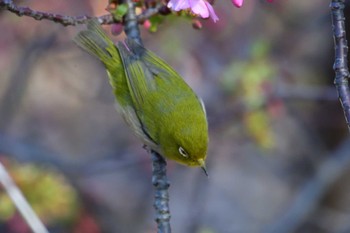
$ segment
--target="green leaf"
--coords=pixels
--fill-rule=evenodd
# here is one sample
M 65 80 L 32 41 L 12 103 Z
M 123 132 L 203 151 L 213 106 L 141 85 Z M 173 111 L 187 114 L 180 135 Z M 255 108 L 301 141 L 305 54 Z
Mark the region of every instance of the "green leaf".
M 156 32 L 158 30 L 158 26 L 163 22 L 163 17 L 157 14 L 149 18 L 150 24 L 151 22 L 151 25 L 149 29 L 150 32 Z
M 127 13 L 128 9 L 128 8 L 127 4 L 121 4 L 112 12 L 111 12 L 112 14 L 114 19 L 118 21 L 120 21 L 125 14 Z

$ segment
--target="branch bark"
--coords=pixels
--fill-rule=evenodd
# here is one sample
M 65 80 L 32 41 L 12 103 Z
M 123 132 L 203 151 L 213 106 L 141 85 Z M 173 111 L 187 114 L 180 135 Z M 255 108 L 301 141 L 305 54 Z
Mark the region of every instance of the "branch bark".
M 63 25 L 64 26 L 74 26 L 80 24 L 86 24 L 88 20 L 93 18 L 97 18 L 101 24 L 111 24 L 119 22 L 115 20 L 111 14 L 108 14 L 96 17 L 83 15 L 84 16 L 68 16 L 52 13 L 42 12 L 34 10 L 28 7 L 24 7 L 18 6 L 11 0 L 0 0 L 0 10 L 7 10 L 19 16 L 27 16 L 32 18 L 36 20 L 43 20 L 43 19 L 55 22 Z M 153 8 L 149 8 L 144 11 L 140 14 L 136 16 L 136 23 L 143 23 L 145 20 L 158 13 L 159 9 L 164 5 L 158 4 Z
M 166 161 L 161 155 L 154 151 L 150 151 L 152 158 L 152 182 L 154 186 L 155 190 L 155 195 L 154 206 L 156 213 L 157 231 L 159 233 L 171 233 L 170 218 L 171 218 L 169 206 L 169 194 L 168 189 L 170 185 L 166 173 Z M 127 36 L 142 45 L 142 40 L 140 35 L 140 31 L 138 27 L 138 21 L 135 10 L 135 3 L 131 0 L 127 0 L 123 1 L 128 5 L 128 11 L 125 16 L 124 21 L 124 29 Z M 160 5 L 157 6 L 160 7 Z
M 171 233 L 170 218 L 171 218 L 169 204 L 169 194 L 168 189 L 170 185 L 167 178 L 166 171 L 166 162 L 164 158 L 156 152 L 152 151 L 151 153 L 153 165 L 153 169 L 152 170 L 153 174 L 152 178 L 152 182 L 155 188 L 155 196 L 154 207 L 156 212 L 156 216 L 155 221 L 156 219 L 158 229 L 158 233 Z
M 348 51 L 348 47 L 346 38 L 345 23 L 345 17 L 343 11 L 345 7 L 345 0 L 332 0 L 330 5 L 331 11 L 332 22 L 334 42 L 335 52 L 335 61 L 333 67 L 335 74 L 335 78 L 334 82 L 338 93 L 338 96 L 342 106 L 349 131 L 350 129 L 350 91 L 348 83 L 349 73 L 348 67 L 347 63 L 348 63 L 347 57 Z

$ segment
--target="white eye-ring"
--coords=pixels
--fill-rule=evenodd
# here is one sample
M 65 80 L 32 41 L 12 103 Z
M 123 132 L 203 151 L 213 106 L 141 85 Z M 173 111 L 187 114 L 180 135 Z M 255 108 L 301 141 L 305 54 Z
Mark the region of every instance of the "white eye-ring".
M 178 149 L 180 154 L 184 157 L 187 158 L 188 158 L 188 155 L 186 151 L 181 147 L 179 147 L 179 149 Z

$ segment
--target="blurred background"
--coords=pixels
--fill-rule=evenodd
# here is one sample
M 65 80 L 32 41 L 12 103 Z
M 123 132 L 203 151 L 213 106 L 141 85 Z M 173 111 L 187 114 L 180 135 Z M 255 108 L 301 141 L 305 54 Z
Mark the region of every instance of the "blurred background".
M 216 1 L 214 7 L 221 21 L 202 20 L 203 30 L 193 30 L 191 20 L 174 16 L 166 16 L 153 34 L 141 26 L 144 44 L 172 65 L 205 101 L 210 129 L 210 141 L 208 157 L 209 179 L 199 169 L 185 167 L 168 161 L 172 232 L 193 233 L 320 232 L 350 232 L 350 183 L 350 147 L 347 128 L 333 82 L 334 76 L 332 65 L 334 58 L 329 1 L 318 0 L 300 1 L 277 0 L 272 4 L 262 0 L 247 0 L 241 9 L 235 8 L 229 0 Z M 125 124 L 115 109 L 115 102 L 103 65 L 81 50 L 71 40 L 85 26 L 65 27 L 50 21 L 39 21 L 26 17 L 19 17 L 7 11 L 0 11 L 0 159 L 51 232 L 81 233 L 156 232 L 154 217 L 150 157 Z M 106 1 L 80 0 L 73 1 L 27 0 L 16 3 L 37 10 L 65 15 L 105 15 Z M 0 188 L 0 232 L 25 233 L 30 231 L 4 191 Z M 113 37 L 116 42 L 126 36 Z M 105 26 L 106 31 L 110 32 L 110 26 Z

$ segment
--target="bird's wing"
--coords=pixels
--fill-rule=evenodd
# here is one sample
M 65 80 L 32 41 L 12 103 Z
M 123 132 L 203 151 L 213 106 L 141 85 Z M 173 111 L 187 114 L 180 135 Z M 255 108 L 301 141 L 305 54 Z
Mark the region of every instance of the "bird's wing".
M 117 46 L 118 48 L 123 62 L 122 62 L 126 73 L 126 77 L 128 85 L 137 113 L 142 110 L 142 107 L 148 94 L 156 89 L 155 83 L 153 77 L 153 75 L 146 65 L 144 63 L 138 54 L 135 54 L 133 50 L 130 49 L 129 45 L 122 42 L 119 42 Z
M 157 151 L 159 150 L 159 146 L 157 142 L 154 140 L 138 117 L 133 107 L 131 106 L 127 106 L 121 107 L 117 106 L 117 109 L 122 115 L 127 124 L 133 129 L 133 131 L 136 135 L 136 136 L 142 140 L 144 144 Z
M 147 68 L 149 72 L 153 74 L 153 77 L 168 78 L 166 79 L 178 78 L 182 79 L 179 75 L 175 70 L 171 68 L 172 67 L 152 52 L 148 50 L 136 42 L 130 39 L 126 39 L 126 43 L 128 47 L 133 54 L 136 54 L 143 63 Z

